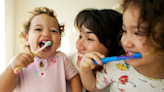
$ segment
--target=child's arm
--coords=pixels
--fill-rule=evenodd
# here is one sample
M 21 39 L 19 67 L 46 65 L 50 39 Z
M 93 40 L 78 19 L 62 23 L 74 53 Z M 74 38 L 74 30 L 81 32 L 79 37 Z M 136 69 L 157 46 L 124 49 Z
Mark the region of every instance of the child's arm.
M 70 83 L 72 92 L 82 92 L 82 86 L 79 74 L 76 75 L 76 76 L 69 80 L 68 80 Z
M 32 62 L 34 57 L 33 53 L 29 52 L 23 52 L 25 53 L 21 53 L 16 56 L 12 61 L 5 71 L 1 74 L 0 75 L 0 92 L 12 92 L 16 86 L 18 75 L 14 74 L 14 69 L 19 66 L 25 67 L 29 66 L 27 65 Z
M 92 71 L 93 68 L 94 70 L 95 66 L 95 65 L 92 59 L 94 59 L 97 63 L 101 65 L 102 63 L 100 59 L 100 58 L 104 58 L 104 55 L 101 54 L 97 52 L 92 52 L 88 53 L 85 53 L 85 54 L 82 59 L 80 63 L 80 74 L 82 83 L 85 88 L 89 91 L 95 91 L 99 90 L 96 86 L 96 80 L 95 76 Z
M 5 70 L 0 76 L 0 92 L 12 92 L 16 86 L 17 78 L 19 76 L 14 74 L 12 69 L 11 69 L 9 65 L 7 69 L 5 69 Z

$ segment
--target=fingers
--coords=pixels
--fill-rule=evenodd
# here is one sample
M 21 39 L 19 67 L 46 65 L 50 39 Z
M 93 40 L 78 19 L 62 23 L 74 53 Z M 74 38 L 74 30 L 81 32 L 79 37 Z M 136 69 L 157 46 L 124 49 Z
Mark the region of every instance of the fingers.
M 85 53 L 85 54 L 82 59 L 80 63 L 80 68 L 85 71 L 87 71 L 91 69 L 94 69 L 95 67 L 95 63 L 92 61 L 94 60 L 100 65 L 102 65 L 101 57 L 102 58 L 106 57 L 100 53 L 96 52 L 88 52 L 90 53 Z
M 92 62 L 94 59 L 99 65 L 103 65 L 102 64 L 101 58 L 104 58 L 106 56 L 101 54 L 102 53 L 94 52 L 89 52 L 91 53 L 86 53 L 86 56 L 90 58 L 92 58 Z M 94 63 L 94 62 L 93 61 L 93 63 Z
M 90 57 L 85 56 L 84 55 L 80 64 L 82 67 L 83 68 L 86 70 L 93 69 L 95 68 L 95 65 L 93 61 Z
M 33 60 L 34 56 L 32 52 L 22 52 L 24 53 L 19 53 L 18 56 L 17 54 L 13 60 L 12 65 L 13 70 L 14 69 L 19 66 L 26 67 L 32 62 L 33 62 Z
M 19 57 L 19 58 L 21 62 L 21 64 L 20 62 L 21 66 L 26 67 L 32 62 L 34 57 L 33 58 L 33 54 L 29 52 L 24 52 L 26 53 L 21 53 Z
M 22 55 L 25 59 L 26 59 L 28 64 L 31 64 L 29 63 L 33 62 L 34 55 L 32 53 L 28 52 Z

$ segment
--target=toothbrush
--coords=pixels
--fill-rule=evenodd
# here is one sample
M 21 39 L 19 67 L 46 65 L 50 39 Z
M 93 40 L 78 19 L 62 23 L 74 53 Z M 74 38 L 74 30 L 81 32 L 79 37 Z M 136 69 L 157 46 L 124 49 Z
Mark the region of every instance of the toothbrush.
M 38 55 L 40 51 L 41 51 L 47 47 L 51 45 L 51 41 L 48 41 L 44 44 L 45 45 L 33 53 L 35 57 L 37 55 Z M 14 73 L 17 74 L 21 71 L 23 67 L 21 66 L 17 66 L 19 67 L 15 68 Z
M 111 61 L 117 61 L 121 60 L 134 58 L 137 59 L 142 57 L 143 56 L 139 53 L 136 53 L 131 56 L 118 56 L 106 57 L 102 59 L 101 60 L 103 64 Z M 93 60 L 96 66 L 97 65 L 99 64 L 94 60 Z
M 38 55 L 40 51 L 41 51 L 47 47 L 51 45 L 51 41 L 47 41 L 42 48 L 39 49 L 33 53 L 35 57 L 37 55 Z

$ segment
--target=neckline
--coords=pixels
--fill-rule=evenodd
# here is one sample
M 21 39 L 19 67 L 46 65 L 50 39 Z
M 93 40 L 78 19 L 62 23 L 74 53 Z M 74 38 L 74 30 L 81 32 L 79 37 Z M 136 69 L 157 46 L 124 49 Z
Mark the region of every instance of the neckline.
M 142 74 L 135 70 L 133 66 L 131 66 L 126 63 L 128 67 L 127 66 L 128 70 L 132 76 L 138 79 L 138 80 L 143 82 L 144 80 L 146 84 L 147 83 L 161 86 L 162 84 L 163 86 L 164 80 L 164 79 L 156 79 L 148 77 Z
M 50 61 L 58 52 L 59 51 L 55 52 L 56 53 L 51 56 L 47 58 L 37 57 L 33 58 L 36 59 L 44 59 L 48 61 Z

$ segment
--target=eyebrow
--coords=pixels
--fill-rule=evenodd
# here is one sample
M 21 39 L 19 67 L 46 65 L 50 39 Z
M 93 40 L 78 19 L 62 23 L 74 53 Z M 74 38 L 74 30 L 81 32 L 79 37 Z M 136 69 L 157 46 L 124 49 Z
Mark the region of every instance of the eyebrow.
M 43 26 L 41 24 L 37 24 L 37 25 L 32 26 L 32 28 L 39 26 Z
M 132 28 L 139 28 L 136 26 L 129 26 Z M 125 24 L 122 24 L 124 28 L 127 28 L 123 25 Z
M 94 32 L 90 31 L 87 31 L 84 33 L 88 34 L 92 34 Z M 78 31 L 83 32 L 81 30 Z
M 42 26 L 42 24 L 38 24 L 32 27 L 32 28 L 40 26 Z M 53 25 L 54 26 L 50 26 L 56 29 L 59 29 L 57 27 Z
M 90 31 L 86 32 L 88 34 L 94 33 Z
M 146 29 L 146 27 L 142 26 L 140 26 L 139 29 Z M 138 30 L 138 26 L 131 26 L 131 28 L 137 28 Z M 123 25 L 125 24 L 122 24 L 124 28 L 127 28 Z

